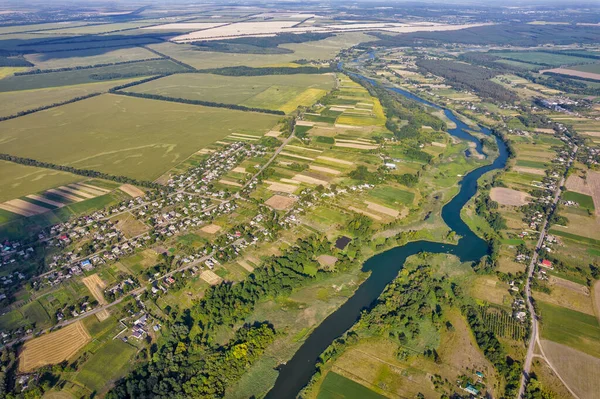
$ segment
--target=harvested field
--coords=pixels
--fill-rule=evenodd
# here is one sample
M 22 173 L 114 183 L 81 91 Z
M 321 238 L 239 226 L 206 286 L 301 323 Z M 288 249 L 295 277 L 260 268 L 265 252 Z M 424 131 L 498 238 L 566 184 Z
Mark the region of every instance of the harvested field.
M 22 372 L 28 372 L 45 365 L 56 364 L 68 359 L 78 352 L 84 346 L 92 339 L 80 320 L 67 326 L 59 330 L 26 342 L 20 355 L 19 370 Z
M 109 190 L 95 186 L 89 184 L 83 183 L 77 183 L 77 185 L 100 191 L 104 193 L 108 193 L 111 191 Z
M 536 128 L 535 131 L 536 133 L 553 134 L 555 133 L 554 129 L 546 128 Z
M 137 197 L 143 197 L 145 194 L 145 192 L 138 188 L 130 184 L 124 184 L 119 187 L 119 189 L 134 198 Z
M 95 196 L 100 196 L 105 194 L 109 192 L 108 190 L 102 190 L 98 188 L 91 188 L 94 186 L 85 185 L 87 186 L 85 186 L 81 184 L 73 183 L 75 184 L 69 184 L 68 187 L 84 192 L 86 192 L 94 195 Z
M 354 165 L 354 162 L 348 161 L 330 157 L 324 156 L 318 156 L 317 159 L 336 163 L 344 165 L 348 165 L 350 166 Z
M 69 192 L 78 196 L 88 199 L 94 198 L 96 196 L 87 192 L 77 189 L 72 188 L 68 186 L 61 186 L 57 188 L 63 191 Z
M 308 157 L 306 157 L 290 153 L 283 151 L 282 152 L 281 150 L 280 155 L 298 159 L 300 159 L 309 161 L 313 161 L 315 159 Z
M 239 260 L 236 262 L 246 270 L 251 273 L 254 271 L 254 268 L 244 260 Z
M 69 193 L 60 190 L 54 189 L 50 189 L 46 192 L 58 195 L 67 199 L 74 202 L 79 202 L 84 200 L 84 199 Z
M 545 302 L 590 315 L 595 315 L 594 310 L 588 287 L 583 285 L 579 284 L 560 278 L 554 276 L 550 276 L 549 283 L 551 290 L 550 294 L 535 291 L 535 298 L 536 300 Z
M 301 182 L 296 180 L 285 178 L 281 178 L 280 181 L 286 183 L 297 185 L 301 184 Z M 286 164 L 285 166 L 287 166 Z
M 240 184 L 236 182 L 224 179 L 220 179 L 219 182 L 219 183 L 231 186 L 238 187 L 243 187 L 242 184 Z
M 514 166 L 512 169 L 517 172 L 528 173 L 543 176 L 545 175 L 545 171 L 542 169 L 534 168 L 519 166 Z
M 236 167 L 232 169 L 232 172 L 241 173 L 246 174 L 244 173 L 248 173 L 244 167 Z
M 547 73 L 545 72 L 555 73 L 563 75 L 578 77 L 587 79 L 600 80 L 600 74 L 596 73 L 587 72 L 579 71 L 571 69 L 563 68 L 555 68 L 553 69 L 543 70 L 539 73 Z
M 584 131 L 580 133 L 589 136 L 596 137 L 600 137 L 600 132 L 598 131 Z
M 28 217 L 49 211 L 50 209 L 42 207 L 32 203 L 19 199 L 13 199 L 0 204 L 0 208 L 2 209 Z
M 309 126 L 311 127 L 315 125 L 315 122 L 302 120 L 300 120 L 296 122 L 296 126 Z
M 266 188 L 271 191 L 290 193 L 292 193 L 299 187 L 292 185 L 269 181 L 264 182 L 270 185 Z
M 292 207 L 296 200 L 297 199 L 279 195 L 274 195 L 265 202 L 265 204 L 276 210 L 286 210 Z
M 200 275 L 201 278 L 209 284 L 211 285 L 215 285 L 221 282 L 222 280 L 223 279 L 213 272 L 209 270 L 204 270 Z
M 330 255 L 325 255 L 325 254 L 318 257 L 317 256 L 317 260 L 322 267 L 326 267 L 331 268 L 334 266 L 338 259 L 337 257 Z
M 592 192 L 590 187 L 585 180 L 578 176 L 573 174 L 568 177 L 566 182 L 566 186 L 567 190 L 575 192 L 586 195 L 592 196 Z
M 293 180 L 299 181 L 304 183 L 311 184 L 327 186 L 329 184 L 327 181 L 319 179 L 304 175 L 300 174 L 296 174 L 293 178 Z
M 281 135 L 281 132 L 279 131 L 273 131 L 273 130 L 268 132 L 264 135 L 267 137 L 277 137 Z
M 507 188 L 499 187 L 495 187 L 491 189 L 490 198 L 495 201 L 502 205 L 517 206 L 521 206 L 526 204 L 530 201 L 527 200 L 528 196 L 527 194 L 519 191 Z
M 53 206 L 59 207 L 59 208 L 64 206 L 67 205 L 61 202 L 55 201 L 54 201 L 39 195 L 33 194 L 29 195 L 25 197 L 41 202 L 46 203 Z
M 397 218 L 400 214 L 400 212 L 396 210 L 383 206 L 373 202 L 365 201 L 365 204 L 367 204 L 367 209 L 371 210 L 391 216 L 395 218 Z
M 222 23 L 212 23 L 192 22 L 188 23 L 182 22 L 180 23 L 169 23 L 161 25 L 142 27 L 141 30 L 168 30 L 166 31 L 173 30 L 199 30 L 216 27 L 224 24 Z
M 104 309 L 96 313 L 95 314 L 96 318 L 101 322 L 109 318 L 110 316 L 110 312 L 108 309 Z
M 349 148 L 365 150 L 369 150 L 376 149 L 379 147 L 377 145 L 359 144 L 352 143 L 348 143 L 336 141 L 335 145 L 336 147 Z
M 209 234 L 214 234 L 218 232 L 222 228 L 219 226 L 214 224 L 210 224 L 201 228 L 201 232 L 202 231 Z
M 597 399 L 597 395 L 600 390 L 600 359 L 561 344 L 546 340 L 542 340 L 541 345 L 548 360 L 557 371 L 571 389 L 582 399 Z
M 321 150 L 309 148 L 293 145 L 287 145 L 286 148 L 291 148 L 300 150 L 305 151 L 309 151 L 318 153 L 322 153 L 323 151 Z
M 102 291 L 106 286 L 106 285 L 100 278 L 97 273 L 96 273 L 82 279 L 82 281 L 100 305 L 105 305 L 107 303 Z
M 309 169 L 334 175 L 338 175 L 342 173 L 342 172 L 337 170 L 325 167 L 318 166 L 314 165 L 309 165 Z
M 371 218 L 375 220 L 381 220 L 383 219 L 379 216 L 372 213 L 368 212 L 364 210 L 359 209 L 353 206 L 350 206 L 348 209 L 355 212 L 362 214 Z
M 432 141 L 431 145 L 434 146 L 442 148 L 446 148 L 448 146 L 445 143 L 433 142 Z
M 595 209 L 595 214 L 598 218 L 600 215 L 600 172 L 594 171 L 588 171 L 587 176 L 587 181 L 589 185 L 591 190 L 591 194 L 593 198 Z

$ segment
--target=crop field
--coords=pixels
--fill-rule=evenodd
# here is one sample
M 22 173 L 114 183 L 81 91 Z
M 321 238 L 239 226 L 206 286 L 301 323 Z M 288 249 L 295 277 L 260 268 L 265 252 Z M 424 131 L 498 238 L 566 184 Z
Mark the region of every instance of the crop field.
M 23 350 L 20 356 L 19 371 L 26 372 L 45 365 L 59 363 L 71 357 L 88 342 L 91 338 L 89 334 L 81 322 L 75 322 L 59 330 L 29 341 L 25 343 Z
M 114 340 L 110 340 L 98 349 L 83 366 L 78 372 L 75 378 L 76 381 L 93 390 L 100 391 L 111 381 L 121 376 L 127 370 L 131 358 L 136 353 L 137 348 L 118 339 Z
M 548 359 L 561 376 L 581 399 L 594 399 L 600 391 L 600 359 L 581 352 L 564 345 L 550 341 L 542 340 L 541 344 Z
M 50 69 L 67 68 L 121 62 L 158 58 L 159 56 L 141 47 L 132 47 L 107 51 L 107 49 L 92 49 L 56 52 L 28 54 L 24 57 L 38 69 Z
M 596 74 L 600 74 L 600 63 L 589 63 L 591 64 L 572 66 L 574 67 L 568 68 L 570 69 L 578 71 L 591 73 Z
M 508 188 L 499 187 L 495 187 L 491 189 L 490 198 L 495 201 L 502 205 L 517 206 L 521 206 L 526 204 L 529 202 L 527 193 L 526 193 Z
M 21 111 L 29 110 L 62 102 L 79 97 L 95 93 L 106 92 L 111 88 L 118 85 L 128 83 L 136 79 L 125 79 L 115 81 L 101 82 L 59 87 L 39 89 L 5 92 L 0 92 L 0 117 L 14 115 Z
M 0 186 L 3 188 L 0 192 L 0 202 L 2 202 L 34 193 L 40 192 L 58 186 L 84 180 L 81 176 L 74 175 L 69 173 L 17 164 L 5 161 L 0 161 Z
M 517 52 L 512 52 L 494 52 L 490 54 L 507 59 L 528 63 L 551 66 L 557 66 L 571 64 L 580 64 L 593 62 L 588 58 L 579 57 L 562 54 L 557 54 L 531 51 Z
M 308 75 L 304 74 L 240 77 L 232 77 L 209 74 L 184 74 L 180 75 L 174 75 L 133 87 L 129 91 L 140 93 L 158 94 L 165 96 L 230 104 L 235 104 L 275 110 L 283 107 L 290 101 L 298 105 L 310 105 L 317 100 L 309 97 L 310 103 L 306 104 L 306 100 L 301 98 L 295 99 L 309 89 L 316 89 L 319 96 L 323 95 L 325 90 L 329 90 L 333 85 L 333 77 L 329 75 Z
M 136 178 L 153 180 L 203 147 L 234 132 L 254 134 L 262 134 L 270 130 L 277 122 L 279 117 L 271 115 L 150 100 L 114 95 L 104 95 L 93 98 L 3 122 L 3 129 L 0 135 L 0 140 L 5 142 L 3 151 L 15 155 L 82 168 L 90 168 L 117 175 L 125 175 Z
M 377 199 L 382 201 L 386 204 L 390 206 L 405 205 L 412 205 L 415 195 L 413 192 L 398 188 L 387 186 L 383 187 L 377 187 L 369 191 L 369 196 Z
M 596 357 L 600 357 L 600 326 L 596 317 L 586 314 L 542 302 L 538 302 L 542 320 L 542 325 L 541 334 L 543 338 L 559 343 L 563 344 Z
M 592 211 L 595 209 L 593 198 L 589 195 L 587 195 L 571 191 L 567 191 L 563 193 L 561 198 L 564 200 L 573 201 L 579 204 L 580 207 L 588 209 Z
M 284 44 L 279 47 L 293 50 L 293 53 L 283 54 L 248 54 L 199 51 L 195 45 L 167 43 L 150 44 L 149 47 L 199 69 L 206 69 L 244 65 L 252 67 L 262 67 L 286 63 L 301 59 L 314 60 L 327 60 L 332 58 L 341 50 L 372 39 L 372 37 L 359 32 L 341 34 L 318 41 L 294 44 Z
M 93 68 L 67 71 L 8 77 L 0 80 L 0 92 L 38 89 L 45 88 L 63 86 L 69 86 L 90 83 L 96 83 L 103 80 L 117 80 L 135 76 L 140 77 L 165 73 L 180 72 L 185 70 L 183 67 L 169 60 L 160 59 L 137 63 Z
M 370 389 L 352 380 L 334 372 L 329 372 L 322 384 L 317 399 L 368 399 L 376 399 L 385 398 L 385 396 L 381 395 Z
M 481 310 L 485 324 L 496 334 L 502 337 L 520 341 L 525 335 L 526 329 L 524 325 L 518 321 L 511 315 L 504 311 L 498 309 L 488 310 L 482 307 Z

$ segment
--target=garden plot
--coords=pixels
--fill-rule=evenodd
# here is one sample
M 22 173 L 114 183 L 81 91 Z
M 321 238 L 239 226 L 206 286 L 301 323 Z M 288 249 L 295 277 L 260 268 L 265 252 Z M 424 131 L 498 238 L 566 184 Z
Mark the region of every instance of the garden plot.
M 497 202 L 502 205 L 517 206 L 521 206 L 529 203 L 528 194 L 515 190 L 509 188 L 497 187 L 491 188 L 490 197 L 492 200 Z
M 222 278 L 220 277 L 215 273 L 209 270 L 204 270 L 200 275 L 201 278 L 209 284 L 211 285 L 215 285 L 219 284 L 222 280 Z
M 201 232 L 202 231 L 209 234 L 215 234 L 222 229 L 221 228 L 219 225 L 211 224 L 201 228 Z
M 265 200 L 265 204 L 276 210 L 286 210 L 291 208 L 297 199 L 289 197 L 280 195 L 274 195 L 266 201 Z

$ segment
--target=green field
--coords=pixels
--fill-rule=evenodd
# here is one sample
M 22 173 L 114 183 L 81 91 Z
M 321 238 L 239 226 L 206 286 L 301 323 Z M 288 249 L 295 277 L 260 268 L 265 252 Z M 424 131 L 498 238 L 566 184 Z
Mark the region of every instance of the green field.
M 3 187 L 0 191 L 0 202 L 43 191 L 55 187 L 83 180 L 81 176 L 74 175 L 69 173 L 46 169 L 22 165 L 0 160 L 0 187 Z
M 577 64 L 594 62 L 588 58 L 579 57 L 562 54 L 557 54 L 541 52 L 531 51 L 517 52 L 507 51 L 505 52 L 492 52 L 493 56 L 498 56 L 502 58 L 514 60 L 520 62 L 551 66 L 558 66 L 570 64 Z
M 184 74 L 182 75 L 174 75 L 133 87 L 127 90 L 138 93 L 146 93 L 188 99 L 240 105 L 251 107 L 277 110 L 290 111 L 289 106 L 295 108 L 299 105 L 310 105 L 318 99 L 310 96 L 306 100 L 302 98 L 305 91 L 309 94 L 316 91 L 322 95 L 333 87 L 333 78 L 329 75 L 316 75 L 308 74 L 241 77 L 232 77 L 209 74 Z M 288 109 L 283 108 L 289 103 Z
M 83 366 L 78 373 L 75 380 L 93 391 L 99 391 L 111 381 L 121 376 L 126 370 L 131 357 L 136 353 L 137 348 L 118 339 L 110 341 L 98 349 Z
M 516 165 L 518 166 L 534 168 L 539 169 L 546 169 L 545 162 L 526 160 L 517 160 Z
M 317 399 L 380 399 L 385 397 L 354 381 L 334 372 L 330 371 L 325 378 L 321 386 Z
M 567 191 L 562 194 L 562 200 L 568 200 L 573 201 L 578 203 L 580 207 L 585 208 L 590 210 L 594 210 L 595 208 L 592 196 L 570 191 Z
M 3 128 L 0 134 L 0 141 L 4 142 L 3 152 L 15 155 L 82 168 L 89 168 L 117 175 L 125 175 L 136 178 L 153 180 L 203 147 L 232 133 L 263 134 L 276 124 L 279 117 L 272 115 L 190 105 L 105 94 L 100 96 L 3 122 Z
M 392 206 L 398 204 L 411 205 L 414 200 L 415 194 L 412 192 L 397 188 L 391 187 L 377 187 L 369 191 L 369 195 L 375 198 L 382 200 L 386 204 Z
M 161 60 L 163 59 L 137 63 L 112 66 L 67 71 L 8 77 L 0 80 L 0 92 L 38 89 L 61 86 L 67 86 L 88 83 L 96 83 L 103 80 L 111 80 L 122 79 L 135 76 L 144 76 L 184 71 L 185 68 L 169 60 Z
M 48 88 L 33 90 L 25 90 L 6 92 L 0 92 L 0 117 L 14 115 L 20 112 L 67 101 L 79 97 L 95 93 L 108 91 L 111 87 L 141 79 L 139 78 L 135 78 L 113 81 L 107 81 L 69 86 Z
M 587 244 L 600 248 L 600 240 L 592 239 L 594 238 L 585 237 L 578 235 L 554 229 L 551 229 L 549 232 L 556 235 L 578 242 Z
M 568 68 L 575 70 L 584 72 L 595 73 L 600 74 L 600 61 L 599 63 L 596 59 L 596 63 L 592 64 L 580 65 Z
M 600 357 L 600 326 L 596 317 L 543 302 L 538 301 L 537 303 L 541 313 L 542 323 L 542 327 L 541 331 L 542 337 L 556 342 L 564 344 L 594 356 Z
M 528 63 L 511 60 L 505 59 L 501 59 L 497 61 L 496 62 L 528 70 L 537 70 L 541 68 L 539 67 L 541 66 Z
M 154 58 L 158 58 L 159 56 L 141 47 L 134 47 L 130 48 L 120 48 L 115 50 L 99 49 L 92 49 L 58 52 L 28 54 L 24 57 L 36 67 L 34 68 L 45 69 L 70 68 L 80 66 L 86 66 L 111 63 L 139 60 Z

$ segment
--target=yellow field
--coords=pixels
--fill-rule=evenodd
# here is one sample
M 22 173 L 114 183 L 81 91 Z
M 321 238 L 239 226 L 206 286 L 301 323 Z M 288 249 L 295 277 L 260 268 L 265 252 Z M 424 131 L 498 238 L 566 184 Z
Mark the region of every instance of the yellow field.
M 11 76 L 16 72 L 21 72 L 26 70 L 29 68 L 23 67 L 0 67 L 0 79 L 2 79 L 6 77 Z
M 82 279 L 82 281 L 96 300 L 97 300 L 100 305 L 104 305 L 107 303 L 102 291 L 106 286 L 106 285 L 100 278 L 97 273 L 89 276 Z
M 279 109 L 287 114 L 295 110 L 299 105 L 305 106 L 309 106 L 315 103 L 328 92 L 321 89 L 309 88 L 298 95 L 279 108 Z
M 26 342 L 20 355 L 19 371 L 24 372 L 28 372 L 45 365 L 56 364 L 68 359 L 78 352 L 84 346 L 92 339 L 82 323 L 78 321 L 59 330 L 32 340 Z

